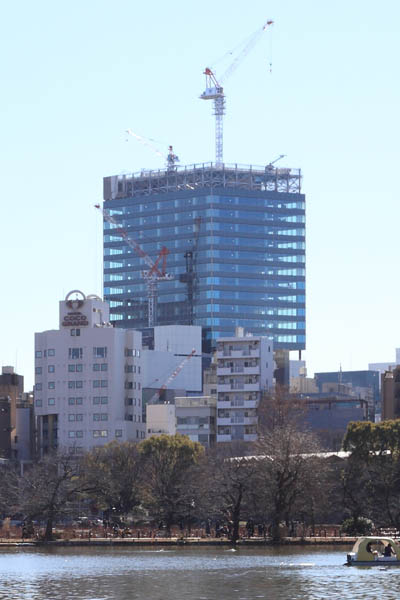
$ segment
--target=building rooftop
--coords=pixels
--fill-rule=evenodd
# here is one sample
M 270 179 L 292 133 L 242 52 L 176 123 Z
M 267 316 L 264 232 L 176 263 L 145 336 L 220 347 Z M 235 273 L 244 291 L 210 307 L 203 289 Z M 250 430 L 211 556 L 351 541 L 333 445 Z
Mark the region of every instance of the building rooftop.
M 105 177 L 103 184 L 103 194 L 104 200 L 159 194 L 181 191 L 187 191 L 205 188 L 223 188 L 240 189 L 254 191 L 267 191 L 297 194 L 301 192 L 301 169 L 277 168 L 270 164 L 263 167 L 259 166 L 235 164 L 224 164 L 219 166 L 211 162 L 154 170 L 145 170 L 135 173 Z

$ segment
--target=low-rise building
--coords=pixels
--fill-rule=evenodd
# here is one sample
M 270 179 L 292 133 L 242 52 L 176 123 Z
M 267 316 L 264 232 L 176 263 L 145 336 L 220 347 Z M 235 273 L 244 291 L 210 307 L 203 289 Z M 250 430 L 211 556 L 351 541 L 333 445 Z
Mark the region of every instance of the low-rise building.
M 0 458 L 8 459 L 11 458 L 11 398 L 5 394 L 0 397 Z
M 206 447 L 214 446 L 216 439 L 217 405 L 217 396 L 196 396 L 192 397 L 176 397 L 175 401 L 176 417 L 176 431 L 182 435 L 186 435 L 193 441 L 201 443 Z
M 386 371 L 382 376 L 381 388 L 382 394 L 382 420 L 395 419 L 400 418 L 400 365 L 391 370 Z
M 171 435 L 175 435 L 176 431 L 176 413 L 174 404 L 164 403 L 157 404 L 146 404 L 146 438 L 162 434 Z
M 362 389 L 368 389 L 369 390 L 367 399 L 372 398 L 369 408 L 369 420 L 375 421 L 375 413 L 380 413 L 380 396 L 379 375 L 378 371 L 365 370 L 357 371 L 344 371 L 340 370 L 335 372 L 329 372 L 315 373 L 315 378 L 320 392 L 323 392 L 323 384 L 337 384 L 342 385 L 351 384 L 355 396 L 359 395 Z M 324 387 L 325 391 L 330 388 Z M 332 386 L 332 394 L 334 390 Z
M 0 376 L 0 396 L 8 396 L 10 399 L 10 417 L 11 437 L 15 435 L 16 419 L 16 406 L 17 402 L 24 390 L 24 376 L 16 374 L 13 366 L 3 366 L 1 375 Z
M 142 418 L 142 340 L 140 332 L 115 328 L 109 324 L 109 305 L 94 294 L 86 297 L 82 292 L 74 290 L 59 305 L 59 329 L 35 333 L 35 382 L 34 397 L 37 432 L 40 453 L 44 453 L 53 448 L 60 448 L 79 453 L 114 440 L 123 441 L 138 441 L 146 436 Z

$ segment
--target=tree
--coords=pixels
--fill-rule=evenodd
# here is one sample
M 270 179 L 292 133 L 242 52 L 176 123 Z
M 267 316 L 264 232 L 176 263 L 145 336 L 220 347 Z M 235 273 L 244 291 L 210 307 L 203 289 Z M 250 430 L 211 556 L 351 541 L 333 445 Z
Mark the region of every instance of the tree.
M 71 456 L 57 453 L 52 453 L 45 456 L 38 462 L 25 469 L 25 473 L 21 476 L 14 472 L 10 474 L 9 484 L 18 498 L 19 510 L 25 515 L 27 520 L 42 519 L 46 521 L 46 527 L 44 539 L 48 541 L 52 539 L 54 522 L 56 518 L 66 513 L 71 505 L 85 490 L 85 485 L 80 477 L 79 464 Z
M 141 458 L 137 443 L 131 442 L 119 443 L 114 441 L 104 446 L 95 448 L 86 455 L 82 467 L 82 475 L 85 481 L 85 486 L 90 492 L 90 497 L 98 502 L 102 508 L 111 509 L 117 514 L 127 514 L 140 504 L 141 500 L 140 494 L 141 484 Z
M 251 492 L 255 482 L 256 465 L 253 458 L 244 456 L 237 444 L 233 444 L 229 446 L 222 446 L 209 453 L 203 469 L 203 484 L 199 486 L 198 490 L 203 496 L 203 503 L 206 503 L 209 513 L 219 514 L 228 522 L 230 531 L 230 539 L 235 545 L 239 538 L 239 524 L 248 505 Z
M 143 491 L 145 503 L 152 514 L 165 524 L 169 533 L 172 524 L 180 520 L 187 512 L 188 508 L 192 503 L 195 485 L 191 478 L 193 468 L 204 454 L 204 449 L 202 445 L 196 442 L 192 442 L 188 437 L 177 434 L 173 436 L 164 435 L 158 436 L 153 436 L 139 444 L 139 450 L 143 458 Z
M 400 504 L 399 500 L 400 486 L 400 420 L 388 420 L 380 423 L 362 422 L 353 422 L 349 424 L 343 442 L 344 449 L 350 452 L 347 468 L 344 472 L 344 480 L 347 487 L 355 490 L 350 500 L 351 515 L 356 523 L 358 516 L 371 516 L 376 523 L 383 525 L 388 525 L 398 528 L 400 527 Z M 354 516 L 354 507 L 357 507 L 357 514 Z
M 264 505 L 264 510 L 271 522 L 271 534 L 274 541 L 279 541 L 281 536 L 279 525 L 283 522 L 289 523 L 293 516 L 293 509 L 297 504 L 299 513 L 303 512 L 306 506 L 311 507 L 311 518 L 313 518 L 314 494 L 318 493 L 317 489 L 320 484 L 321 478 L 324 468 L 324 463 L 318 456 L 319 446 L 314 435 L 297 429 L 292 423 L 279 425 L 268 431 L 262 432 L 256 445 L 259 456 L 258 465 L 258 478 L 260 493 L 260 500 Z

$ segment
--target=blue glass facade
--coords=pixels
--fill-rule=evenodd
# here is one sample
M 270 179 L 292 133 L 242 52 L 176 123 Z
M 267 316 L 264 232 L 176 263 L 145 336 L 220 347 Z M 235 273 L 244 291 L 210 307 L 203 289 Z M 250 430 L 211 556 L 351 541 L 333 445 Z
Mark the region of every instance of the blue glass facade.
M 174 279 L 158 283 L 157 324 L 188 324 L 190 320 L 187 285 L 181 280 L 186 268 L 185 253 L 197 248 L 195 267 L 197 278 L 193 301 L 193 324 L 203 326 L 206 350 L 213 346 L 218 337 L 233 335 L 238 325 L 255 335 L 267 335 L 273 337 L 275 349 L 305 349 L 305 197 L 302 193 L 272 189 L 250 189 L 251 186 L 195 185 L 175 186 L 171 192 L 167 190 L 136 194 L 126 185 L 118 187 L 113 194 L 105 179 L 105 197 L 104 208 L 117 219 L 128 234 L 155 260 L 163 246 L 168 247 L 167 270 Z M 104 297 L 110 303 L 111 319 L 117 326 L 128 328 L 147 328 L 147 288 L 140 272 L 146 267 L 142 258 L 126 245 L 112 225 L 104 221 Z

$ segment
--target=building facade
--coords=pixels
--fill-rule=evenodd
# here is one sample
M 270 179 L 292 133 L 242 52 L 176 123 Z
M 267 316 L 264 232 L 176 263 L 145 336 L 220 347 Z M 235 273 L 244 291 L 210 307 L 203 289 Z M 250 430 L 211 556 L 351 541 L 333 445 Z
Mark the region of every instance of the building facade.
M 369 409 L 369 416 L 370 420 L 374 421 L 376 413 L 380 413 L 380 395 L 379 372 L 370 370 L 362 370 L 360 371 L 347 371 L 327 372 L 315 373 L 315 378 L 319 391 L 324 393 L 329 392 L 329 386 L 324 385 L 329 383 L 336 384 L 351 384 L 354 392 L 362 398 L 371 398 Z M 336 393 L 339 389 L 332 386 L 332 392 Z
M 198 442 L 206 447 L 210 447 L 214 445 L 216 441 L 217 403 L 217 398 L 212 396 L 203 396 L 191 397 L 178 397 L 175 399 L 176 421 L 176 431 L 182 435 L 186 435 L 193 441 Z
M 232 166 L 224 165 L 217 169 L 212 163 L 129 175 L 106 177 L 104 181 L 104 210 L 118 222 L 118 227 L 104 220 L 104 296 L 110 303 L 110 319 L 117 327 L 143 329 L 149 325 L 149 316 L 147 286 L 142 272 L 145 267 L 142 256 L 126 243 L 126 236 L 136 241 L 154 262 L 162 255 L 166 260 L 166 271 L 171 277 L 158 283 L 156 321 L 159 325 L 178 324 L 201 325 L 203 332 L 203 352 L 214 350 L 217 338 L 233 336 L 237 326 L 242 326 L 255 335 L 273 337 L 275 349 L 300 350 L 305 349 L 305 198 L 300 189 L 301 176 L 299 170 Z
M 20 398 L 24 391 L 24 377 L 15 373 L 13 366 L 3 366 L 1 375 L 0 376 L 0 396 L 9 396 L 10 400 L 10 418 L 11 436 L 15 436 L 16 420 L 16 407 L 18 399 Z
M 269 338 L 246 335 L 238 328 L 236 337 L 227 338 L 219 338 L 217 345 L 217 442 L 227 442 L 240 440 L 247 441 L 253 441 L 257 439 L 257 430 L 258 420 L 257 411 L 261 398 L 262 393 L 272 388 L 274 383 L 273 375 L 274 371 L 273 342 Z
M 381 376 L 382 380 L 381 386 L 382 394 L 382 420 L 395 419 L 400 418 L 400 365 L 391 370 L 387 371 Z
M 108 304 L 96 296 L 85 296 L 81 291 L 69 292 L 65 300 L 60 302 L 60 328 L 35 334 L 35 380 L 34 399 L 39 451 L 42 455 L 54 447 L 79 453 L 114 440 L 123 441 L 144 439 L 145 430 L 142 421 L 142 358 L 142 340 L 140 332 L 115 328 L 110 325 Z

